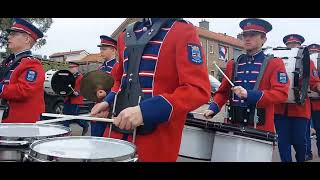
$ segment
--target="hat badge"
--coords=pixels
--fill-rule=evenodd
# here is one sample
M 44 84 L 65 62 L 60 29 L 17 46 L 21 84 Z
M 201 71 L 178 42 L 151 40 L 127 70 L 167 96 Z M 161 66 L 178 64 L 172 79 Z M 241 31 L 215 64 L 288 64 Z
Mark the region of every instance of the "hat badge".
M 248 26 L 252 25 L 251 22 L 248 22 L 247 25 Z

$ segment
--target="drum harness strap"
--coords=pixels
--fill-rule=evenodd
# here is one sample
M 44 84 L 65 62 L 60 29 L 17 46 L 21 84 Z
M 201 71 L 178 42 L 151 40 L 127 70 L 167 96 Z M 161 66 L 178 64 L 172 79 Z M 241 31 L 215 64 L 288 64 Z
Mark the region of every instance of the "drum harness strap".
M 150 29 L 142 35 L 139 39 L 135 36 L 134 29 L 136 22 L 129 25 L 128 26 L 125 32 L 125 42 L 126 48 L 128 52 L 129 57 L 128 66 L 127 79 L 121 91 L 117 93 L 115 97 L 113 111 L 113 115 L 118 115 L 124 108 L 136 106 L 140 103 L 140 101 L 143 97 L 143 93 L 139 81 L 139 67 L 143 52 L 147 44 L 159 31 L 165 24 L 170 18 L 161 18 L 161 19 L 153 23 Z M 117 131 L 124 134 L 123 139 L 127 139 L 128 135 L 133 133 L 135 137 L 135 131 L 131 130 L 124 130 L 117 127 L 111 124 L 109 132 L 109 137 L 111 133 L 111 128 L 113 128 Z M 143 126 L 139 126 L 136 131 L 140 134 L 144 134 L 149 133 L 153 131 L 153 129 L 147 128 Z
M 32 57 L 32 55 L 28 53 L 23 53 L 17 56 L 13 59 L 13 55 L 10 55 L 9 57 L 2 61 L 0 68 L 0 82 L 3 82 L 6 76 L 11 69 L 15 69 L 19 64 L 22 58 L 28 57 Z M 1 123 L 3 119 L 7 118 L 7 117 L 9 113 L 9 104 L 7 100 L 5 99 L 0 99 L 0 123 Z M 8 64 L 12 59 L 12 62 L 9 66 Z
M 230 107 L 227 109 L 231 112 L 226 113 L 228 114 L 228 120 L 230 120 L 233 122 L 239 122 L 237 119 L 240 118 L 244 120 L 240 121 L 240 124 L 245 126 L 249 123 L 253 124 L 255 129 L 257 124 L 259 124 L 263 125 L 265 120 L 264 113 L 265 110 L 260 108 L 254 107 L 254 114 L 250 113 L 252 109 L 252 108 L 249 107 L 244 109 L 245 110 L 240 110 L 240 107 L 232 106 L 231 104 L 234 93 L 231 92 L 230 95 L 229 99 L 230 103 Z M 254 87 L 253 90 L 258 90 L 261 80 L 264 74 L 265 69 L 269 61 L 270 60 L 274 58 L 274 56 L 272 55 L 267 55 L 264 60 L 260 69 L 259 75 L 258 76 Z M 237 75 L 238 64 L 240 60 L 246 56 L 247 55 L 241 54 L 234 63 L 232 75 L 232 80 L 234 83 Z M 238 117 L 236 112 L 243 112 Z M 245 112 L 248 114 L 247 117 L 243 117 Z M 261 119 L 261 120 L 258 119 L 262 118 Z

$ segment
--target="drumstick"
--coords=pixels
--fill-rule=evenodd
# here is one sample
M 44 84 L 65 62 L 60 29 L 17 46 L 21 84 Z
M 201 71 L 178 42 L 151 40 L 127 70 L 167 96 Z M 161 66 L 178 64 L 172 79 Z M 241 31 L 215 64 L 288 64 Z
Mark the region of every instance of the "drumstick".
M 114 121 L 113 119 L 101 118 L 92 117 L 84 116 L 80 116 L 66 115 L 58 114 L 46 113 L 42 113 L 42 116 L 52 117 L 63 118 L 67 118 L 64 120 L 73 119 L 77 119 L 93 121 L 97 121 L 113 123 Z M 41 124 L 48 123 L 52 123 L 61 121 L 61 119 L 59 120 L 54 119 L 52 120 L 48 120 L 38 121 L 37 123 Z
M 191 114 L 204 115 L 204 113 L 196 112 L 191 112 Z
M 236 86 L 231 82 L 231 81 L 224 73 L 219 67 L 214 60 L 214 64 L 221 74 L 225 77 L 232 87 Z
M 72 89 L 70 90 L 72 90 L 74 94 L 76 93 L 74 89 L 72 87 L 70 83 L 68 86 L 68 87 Z

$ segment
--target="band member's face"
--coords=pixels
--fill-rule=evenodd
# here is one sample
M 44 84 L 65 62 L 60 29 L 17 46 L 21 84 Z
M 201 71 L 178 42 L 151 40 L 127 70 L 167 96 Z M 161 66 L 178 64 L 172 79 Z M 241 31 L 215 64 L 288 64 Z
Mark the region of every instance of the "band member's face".
M 266 41 L 267 40 L 266 36 L 261 33 L 257 32 L 246 32 L 242 34 L 243 38 L 244 48 L 246 51 L 252 51 L 250 50 L 260 49 Z
M 109 59 L 114 57 L 116 52 L 115 48 L 114 48 L 110 46 L 105 46 L 107 47 L 100 47 L 100 52 L 101 56 L 105 59 Z
M 296 48 L 301 46 L 301 44 L 299 43 L 291 42 L 293 43 L 288 43 L 285 45 L 289 48 Z
M 8 38 L 8 48 L 14 53 L 18 52 L 25 49 L 28 45 L 30 41 L 30 37 L 26 33 L 20 32 L 15 32 L 13 31 L 9 33 Z
M 78 72 L 78 67 L 69 67 L 69 71 L 74 74 L 74 73 Z

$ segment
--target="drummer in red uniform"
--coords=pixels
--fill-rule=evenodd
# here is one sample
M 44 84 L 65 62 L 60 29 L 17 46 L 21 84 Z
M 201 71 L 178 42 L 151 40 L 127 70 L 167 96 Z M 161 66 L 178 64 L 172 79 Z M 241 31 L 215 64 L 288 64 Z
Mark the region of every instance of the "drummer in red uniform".
M 272 29 L 272 25 L 268 22 L 262 19 L 253 19 L 246 19 L 240 22 L 240 27 L 244 30 L 242 31 L 244 48 L 248 53 L 241 55 L 237 60 L 233 60 L 228 61 L 225 73 L 228 78 L 232 81 L 235 86 L 234 88 L 224 77 L 217 92 L 214 94 L 213 101 L 210 105 L 209 109 L 204 112 L 204 116 L 208 118 L 217 114 L 225 104 L 229 101 L 230 105 L 230 109 L 228 115 L 228 122 L 245 126 L 256 127 L 256 129 L 274 132 L 274 123 L 273 119 L 274 105 L 278 103 L 282 103 L 286 101 L 288 97 L 288 92 L 289 82 L 285 67 L 282 59 L 276 58 L 272 58 L 264 54 L 262 47 L 267 39 L 266 34 Z
M 275 105 L 274 120 L 275 118 L 275 126 L 278 137 L 278 145 L 280 156 L 282 162 L 292 162 L 291 151 L 291 145 L 293 146 L 296 152 L 295 159 L 296 157 L 297 162 L 301 162 L 305 161 L 306 155 L 306 138 L 307 124 L 310 120 L 311 113 L 310 101 L 309 97 L 306 97 L 305 103 L 301 105 L 294 103 L 283 103 Z M 301 46 L 305 39 L 301 35 L 295 34 L 291 34 L 284 37 L 283 41 L 286 46 L 290 48 L 296 48 Z M 310 89 L 317 92 L 320 92 L 320 81 L 318 77 L 313 75 L 314 64 L 311 61 L 310 66 L 310 82 L 309 80 Z

